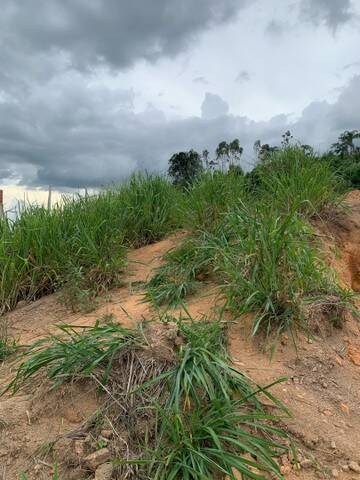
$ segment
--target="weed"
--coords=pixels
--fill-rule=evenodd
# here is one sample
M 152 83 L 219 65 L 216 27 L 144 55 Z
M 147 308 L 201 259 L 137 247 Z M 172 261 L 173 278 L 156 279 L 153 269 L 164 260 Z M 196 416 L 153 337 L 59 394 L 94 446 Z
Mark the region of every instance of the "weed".
M 227 403 L 216 401 L 210 404 L 187 412 L 167 411 L 163 421 L 161 443 L 150 466 L 150 476 L 155 480 L 164 480 L 180 478 L 184 479 L 199 480 L 211 478 L 223 478 L 236 479 L 235 472 L 241 473 L 243 478 L 264 479 L 263 473 L 270 473 L 279 478 L 283 478 L 278 465 L 274 458 L 287 450 L 282 443 L 261 435 L 270 433 L 284 439 L 286 435 L 281 431 L 265 423 L 276 419 L 270 415 L 246 411 L 246 406 L 238 401 Z M 262 473 L 256 474 L 255 468 Z
M 168 253 L 164 256 L 166 264 L 158 268 L 153 278 L 148 282 L 146 292 L 146 298 L 158 306 L 165 303 L 171 306 L 175 306 L 181 304 L 184 298 L 195 291 L 209 270 L 211 259 L 208 252 L 203 246 L 200 238 L 192 237 L 185 240 L 183 244 Z
M 97 368 L 102 368 L 104 372 L 103 382 L 106 383 L 113 361 L 120 351 L 140 343 L 140 336 L 134 331 L 125 328 L 120 325 L 110 322 L 101 324 L 98 320 L 94 326 L 89 327 L 62 325 L 58 327 L 61 331 L 61 335 L 51 335 L 34 343 L 28 347 L 22 355 L 23 360 L 18 369 L 15 377 L 4 391 L 11 389 L 15 392 L 27 381 L 34 376 L 42 369 L 46 369 L 48 378 L 53 381 L 53 387 L 69 379 L 89 377 Z

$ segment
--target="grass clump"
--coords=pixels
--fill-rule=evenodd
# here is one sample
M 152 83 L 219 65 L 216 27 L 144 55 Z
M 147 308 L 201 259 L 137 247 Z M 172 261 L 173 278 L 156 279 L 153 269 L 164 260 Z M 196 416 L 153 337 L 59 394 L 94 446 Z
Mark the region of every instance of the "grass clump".
M 273 206 L 279 211 L 291 212 L 295 210 L 306 218 L 321 214 L 327 209 L 335 209 L 341 204 L 342 198 L 343 183 L 341 179 L 334 171 L 330 165 L 313 155 L 305 155 L 302 149 L 296 146 L 290 146 L 272 154 L 270 158 L 258 167 L 256 174 L 258 186 L 257 191 L 258 195 Z
M 253 330 L 254 334 L 261 330 L 268 335 L 274 332 L 278 334 L 287 329 L 295 329 L 301 325 L 301 300 L 311 294 L 325 295 L 330 291 L 338 290 L 318 252 L 311 236 L 311 228 L 302 221 L 296 210 L 280 215 L 275 208 L 260 202 L 253 206 L 243 204 L 227 216 L 226 224 L 231 242 L 224 237 L 215 239 L 214 247 L 218 254 L 220 271 L 224 280 L 222 289 L 227 301 L 227 307 L 238 314 L 252 312 L 256 313 Z
M 269 415 L 246 411 L 247 407 L 246 402 L 236 401 L 227 404 L 219 401 L 201 408 L 181 413 L 174 410 L 165 416 L 162 426 L 164 433 L 162 440 L 163 444 L 155 454 L 153 465 L 150 471 L 151 477 L 155 480 L 181 479 L 198 480 L 217 478 L 222 479 L 226 477 L 232 480 L 236 480 L 235 472 L 241 473 L 242 478 L 261 480 L 265 479 L 264 473 L 273 474 L 275 478 L 283 478 L 275 458 L 285 451 L 284 444 L 268 437 L 276 435 L 284 440 L 285 435 L 282 431 L 266 424 L 276 418 Z
M 57 386 L 68 379 L 88 377 L 98 368 L 104 369 L 104 382 L 111 368 L 113 360 L 120 351 L 140 343 L 140 338 L 137 332 L 125 328 L 118 324 L 114 324 L 111 320 L 104 323 L 97 321 L 95 325 L 90 327 L 63 325 L 58 326 L 61 333 L 57 335 L 51 335 L 30 345 L 21 356 L 22 361 L 12 382 L 7 386 L 5 391 L 12 390 L 14 394 L 31 378 L 37 375 L 42 369 L 46 369 L 47 377 L 53 382 L 53 386 Z
M 225 213 L 245 195 L 245 182 L 244 177 L 231 171 L 226 173 L 221 171 L 209 172 L 204 173 L 196 182 L 189 186 L 185 194 L 182 198 L 179 209 L 182 224 L 189 232 L 206 231 L 214 231 L 221 221 Z
M 188 238 L 178 247 L 167 253 L 164 257 L 166 263 L 158 268 L 155 274 L 147 284 L 145 297 L 156 305 L 159 306 L 165 303 L 172 307 L 181 304 L 184 298 L 188 295 L 195 292 L 198 287 L 211 269 L 211 257 L 200 238 L 195 236 Z
M 235 480 L 235 470 L 246 478 L 263 479 L 265 472 L 272 473 L 278 478 L 282 478 L 279 468 L 274 458 L 286 450 L 283 441 L 287 436 L 279 429 L 270 424 L 278 419 L 266 413 L 259 394 L 266 396 L 276 406 L 281 407 L 280 403 L 269 392 L 267 387 L 261 388 L 253 384 L 251 380 L 230 365 L 230 360 L 226 352 L 224 332 L 219 322 L 180 323 L 180 331 L 186 340 L 179 352 L 179 362 L 176 368 L 165 374 L 169 391 L 169 398 L 164 408 L 160 410 L 161 423 L 148 473 L 150 477 L 158 480 L 186 478 L 195 480 L 209 478 L 224 478 L 226 475 Z M 254 468 L 259 469 L 256 474 Z

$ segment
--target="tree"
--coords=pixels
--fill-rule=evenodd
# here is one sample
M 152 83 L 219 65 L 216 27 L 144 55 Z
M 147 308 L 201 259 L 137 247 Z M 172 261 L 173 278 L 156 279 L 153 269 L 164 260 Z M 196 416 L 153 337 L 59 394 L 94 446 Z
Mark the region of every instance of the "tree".
M 206 149 L 205 148 L 202 152 L 202 161 L 203 165 L 205 168 L 205 170 L 208 170 L 210 165 L 209 160 L 209 151 Z
M 300 147 L 302 150 L 305 156 L 309 157 L 313 157 L 314 155 L 314 151 L 313 147 L 307 144 L 301 144 Z
M 254 150 L 255 154 L 257 157 L 259 162 L 262 163 L 266 162 L 268 160 L 272 153 L 276 152 L 279 148 L 275 146 L 271 146 L 268 144 L 261 144 L 261 140 L 257 140 L 254 144 Z
M 217 162 L 221 161 L 221 170 L 224 170 L 224 165 L 225 167 L 226 162 L 229 162 L 229 146 L 227 142 L 223 141 L 219 143 L 215 153 L 216 153 L 216 160 Z
M 282 135 L 282 139 L 281 144 L 282 148 L 286 148 L 286 147 L 290 146 L 291 142 L 293 138 L 292 134 L 291 134 L 290 130 L 288 130 Z
M 216 150 L 216 160 L 221 162 L 221 169 L 224 170 L 231 167 L 229 166 L 239 165 L 241 156 L 243 152 L 243 148 L 242 148 L 238 139 L 234 139 L 234 140 L 228 143 L 225 141 L 220 142 Z
M 331 152 L 340 157 L 343 158 L 347 156 L 352 155 L 356 153 L 360 153 L 360 147 L 355 144 L 354 140 L 360 139 L 360 130 L 352 130 L 350 131 L 345 131 L 339 136 L 338 141 L 332 144 L 331 148 Z
M 242 148 L 238 139 L 234 139 L 229 145 L 229 149 L 230 159 L 231 165 L 233 166 L 237 164 L 239 165 L 241 156 L 243 152 L 243 146 Z
M 193 182 L 196 178 L 203 170 L 201 158 L 198 152 L 191 150 L 187 152 L 180 152 L 176 153 L 170 158 L 169 163 L 168 175 L 172 178 L 174 184 L 179 186 L 184 187 Z

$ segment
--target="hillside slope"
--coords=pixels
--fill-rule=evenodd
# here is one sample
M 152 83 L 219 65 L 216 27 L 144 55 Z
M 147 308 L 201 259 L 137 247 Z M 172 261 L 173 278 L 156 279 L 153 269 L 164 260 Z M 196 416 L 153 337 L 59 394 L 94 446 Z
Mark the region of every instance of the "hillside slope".
M 291 410 L 293 417 L 285 421 L 286 427 L 299 445 L 301 470 L 296 473 L 286 457 L 282 458 L 282 469 L 286 479 L 298 478 L 311 479 L 333 477 L 348 479 L 360 478 L 360 474 L 348 468 L 354 462 L 360 462 L 360 326 L 351 315 L 347 315 L 341 328 L 332 328 L 322 325 L 319 313 L 317 335 L 310 339 L 301 334 L 297 340 L 297 351 L 288 335 L 282 335 L 278 347 L 270 361 L 269 353 L 261 351 L 258 339 L 252 340 L 249 317 L 242 317 L 231 323 L 229 331 L 229 345 L 234 364 L 261 384 L 268 384 L 278 377 L 287 377 L 288 381 L 274 387 L 274 391 Z M 7 394 L 0 399 L 0 479 L 17 480 L 21 471 L 26 471 L 29 479 L 51 479 L 51 466 L 45 457 L 47 443 L 58 436 L 77 430 L 81 425 L 97 408 L 98 400 L 94 386 L 86 382 L 64 386 L 48 393 L 45 384 L 18 393 L 13 397 Z M 90 325 L 102 316 L 112 314 L 116 320 L 127 326 L 156 317 L 156 310 L 143 300 L 142 284 L 161 261 L 161 257 L 181 239 L 181 234 L 133 251 L 129 255 L 129 269 L 122 287 L 114 290 L 100 301 L 95 310 L 88 314 L 70 312 L 58 302 L 57 294 L 45 297 L 31 304 L 21 306 L 6 315 L 11 332 L 20 344 L 27 344 L 53 331 L 55 323 Z M 323 242 L 328 261 L 335 270 L 343 284 L 360 292 L 360 191 L 353 191 L 347 196 L 348 210 L 325 222 L 315 221 L 318 238 Z M 189 311 L 194 318 L 212 314 L 217 303 L 216 286 L 210 282 L 188 301 Z M 12 376 L 15 366 L 10 358 L 0 368 L 0 384 L 6 384 Z M 81 469 L 66 470 L 65 479 L 85 478 Z M 74 435 L 64 446 L 74 445 Z

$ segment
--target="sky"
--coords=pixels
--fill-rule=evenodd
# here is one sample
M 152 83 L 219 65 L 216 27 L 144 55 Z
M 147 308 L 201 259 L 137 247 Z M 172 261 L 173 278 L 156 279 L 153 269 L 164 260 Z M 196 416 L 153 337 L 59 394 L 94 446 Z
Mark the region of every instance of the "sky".
M 126 179 L 133 171 L 166 172 L 169 157 L 175 152 L 192 148 L 201 151 L 206 148 L 212 152 L 220 141 L 238 138 L 244 148 L 243 167 L 249 170 L 254 163 L 253 144 L 258 138 L 264 143 L 278 144 L 285 130 L 290 129 L 295 139 L 323 151 L 346 129 L 360 129 L 360 0 L 138 0 L 1 0 L 0 37 L 0 184 L 8 204 L 25 194 L 31 199 L 44 200 L 50 184 L 56 197 L 60 192 L 97 187 Z

